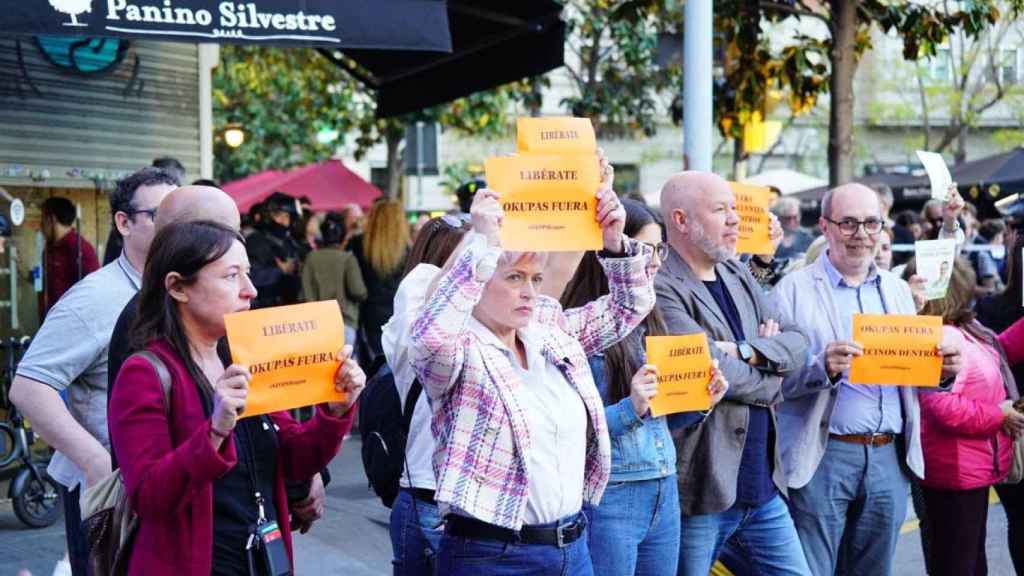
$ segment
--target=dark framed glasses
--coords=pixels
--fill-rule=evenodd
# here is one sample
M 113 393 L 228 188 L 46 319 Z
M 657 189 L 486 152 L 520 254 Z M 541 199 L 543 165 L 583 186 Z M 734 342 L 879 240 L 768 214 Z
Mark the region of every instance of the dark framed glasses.
M 830 218 L 825 218 L 825 220 L 838 227 L 841 233 L 846 236 L 854 236 L 862 226 L 866 234 L 871 235 L 875 235 L 881 232 L 884 226 L 883 220 L 876 218 L 871 218 L 864 220 L 858 220 L 851 218 L 847 218 L 837 221 Z

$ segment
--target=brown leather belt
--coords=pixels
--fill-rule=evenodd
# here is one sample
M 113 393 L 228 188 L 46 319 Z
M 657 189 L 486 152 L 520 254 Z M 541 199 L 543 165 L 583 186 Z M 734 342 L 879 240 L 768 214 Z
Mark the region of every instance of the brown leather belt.
M 838 434 L 830 434 L 831 439 L 849 443 L 875 447 L 881 447 L 892 443 L 895 439 L 895 435 L 891 433 L 877 433 L 875 434 L 848 434 L 844 435 Z

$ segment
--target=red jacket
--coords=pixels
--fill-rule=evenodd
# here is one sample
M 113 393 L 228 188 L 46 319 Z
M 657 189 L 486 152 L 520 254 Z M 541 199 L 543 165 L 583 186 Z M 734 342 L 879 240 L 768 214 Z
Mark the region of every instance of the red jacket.
M 149 363 L 139 358 L 128 359 L 119 373 L 109 407 L 109 421 L 112 447 L 119 463 L 132 506 L 141 519 L 129 567 L 129 573 L 153 576 L 209 575 L 211 571 L 213 528 L 213 483 L 237 463 L 233 439 L 226 440 L 219 451 L 213 450 L 209 435 L 210 419 L 205 415 L 199 392 L 182 361 L 165 342 L 158 342 L 148 347 L 164 360 L 173 378 L 171 394 L 171 421 L 165 416 L 163 395 L 157 375 Z M 274 413 L 272 418 L 278 426 L 279 452 L 274 498 L 278 520 L 290 558 L 292 553 L 285 480 L 305 480 L 319 472 L 338 452 L 343 436 L 350 430 L 356 410 L 352 409 L 342 418 L 332 417 L 321 409 L 313 419 L 300 425 L 284 413 Z
M 77 282 L 99 268 L 99 262 L 93 246 L 76 231 L 72 229 L 60 240 L 47 246 L 45 252 L 45 277 L 46 290 L 44 294 L 41 317 Z M 79 263 L 79 246 L 81 251 L 81 260 Z
M 1003 417 L 999 404 L 1009 397 L 1000 370 L 1000 358 L 997 351 L 971 337 L 961 330 L 950 326 L 943 326 L 946 337 L 960 345 L 962 366 L 951 391 L 944 393 L 921 394 L 922 444 L 925 460 L 925 476 L 921 484 L 931 488 L 947 490 L 968 490 L 992 485 L 1003 479 L 1008 474 L 1011 461 L 1011 437 L 1002 429 Z

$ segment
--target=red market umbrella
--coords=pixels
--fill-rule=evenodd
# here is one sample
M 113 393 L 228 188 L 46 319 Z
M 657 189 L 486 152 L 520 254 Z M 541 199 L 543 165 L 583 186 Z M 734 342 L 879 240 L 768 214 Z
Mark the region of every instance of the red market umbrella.
M 374 200 L 382 195 L 381 190 L 363 179 L 343 165 L 340 160 L 329 160 L 296 168 L 288 171 L 269 170 L 226 184 L 222 187 L 237 203 L 240 211 L 246 212 L 255 204 L 264 200 L 274 192 L 281 192 L 298 198 L 306 195 L 312 202 L 312 210 L 317 211 L 339 210 L 349 204 L 354 203 L 367 210 Z

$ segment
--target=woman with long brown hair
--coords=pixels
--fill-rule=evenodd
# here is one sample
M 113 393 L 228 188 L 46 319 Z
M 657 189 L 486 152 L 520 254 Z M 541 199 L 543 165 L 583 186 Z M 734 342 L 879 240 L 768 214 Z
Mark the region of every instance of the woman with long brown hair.
M 356 352 L 362 366 L 367 367 L 381 352 L 381 328 L 393 314 L 393 301 L 402 276 L 409 248 L 409 228 L 401 201 L 394 199 L 380 199 L 373 205 L 367 217 L 365 232 L 351 240 L 349 247 L 358 260 L 368 295 L 361 308 Z
M 285 412 L 243 418 L 251 375 L 246 366 L 235 364 L 226 367 L 223 357 L 224 315 L 249 309 L 256 292 L 249 277 L 250 266 L 240 233 L 221 224 L 202 221 L 170 224 L 155 236 L 147 261 L 139 299 L 139 311 L 132 333 L 137 349 L 143 349 L 152 356 L 132 355 L 121 367 L 110 402 L 109 421 L 112 448 L 119 463 L 128 496 L 139 521 L 127 573 L 175 576 L 180 574 L 251 575 L 279 574 L 291 566 L 291 539 L 285 480 L 306 480 L 321 470 L 334 457 L 355 416 L 351 409 L 365 384 L 365 376 L 349 355 L 350 347 L 335 377 L 335 387 L 348 393 L 345 401 L 319 406 L 313 418 L 299 425 Z M 257 535 L 264 544 L 253 547 Z
M 700 421 L 704 414 L 692 412 L 657 418 L 650 416 L 650 402 L 657 393 L 657 369 L 645 362 L 644 337 L 668 334 L 661 312 L 655 307 L 634 331 L 617 343 L 588 358 L 595 383 L 604 404 L 612 450 L 609 482 L 600 504 L 589 509 L 590 524 L 589 545 L 595 576 L 619 576 L 627 574 L 639 576 L 675 576 L 679 557 L 680 529 L 680 511 L 675 468 L 676 454 L 669 427 L 684 429 Z M 587 252 L 561 297 L 563 309 L 580 308 L 609 293 L 608 279 L 595 252 Z M 624 234 L 653 248 L 653 275 L 661 263 L 662 230 L 651 212 L 636 200 L 621 199 L 626 214 Z M 719 402 L 727 387 L 719 372 L 710 386 L 714 403 Z

